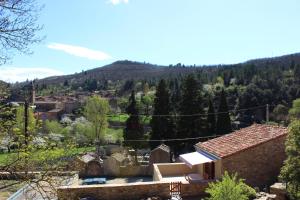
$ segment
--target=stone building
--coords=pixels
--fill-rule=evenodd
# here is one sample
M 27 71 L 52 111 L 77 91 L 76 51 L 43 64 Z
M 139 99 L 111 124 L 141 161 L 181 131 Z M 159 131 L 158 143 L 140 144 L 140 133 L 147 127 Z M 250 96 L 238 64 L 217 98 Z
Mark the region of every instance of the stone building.
M 163 181 L 187 181 L 191 183 L 203 183 L 220 179 L 226 170 L 231 174 L 237 173 L 239 177 L 245 179 L 246 183 L 254 187 L 260 187 L 261 189 L 270 185 L 275 182 L 279 174 L 281 168 L 286 157 L 285 152 L 285 145 L 284 145 L 287 133 L 287 128 L 284 127 L 258 124 L 253 124 L 253 125 L 208 141 L 195 144 L 195 152 L 180 155 L 180 159 L 183 163 L 169 163 L 154 164 L 154 172 L 153 174 L 154 180 Z
M 255 124 L 248 127 L 220 137 L 205 142 L 199 143 L 195 145 L 197 151 L 204 152 L 214 156 L 220 160 L 220 170 L 222 175 L 226 170 L 230 173 L 236 173 L 246 181 L 246 183 L 252 186 L 263 187 L 268 186 L 276 181 L 284 161 L 286 157 L 285 152 L 285 145 L 284 145 L 287 133 L 287 128 L 278 126 Z M 212 163 L 210 167 L 215 167 Z M 219 169 L 213 169 L 214 172 Z
M 121 166 L 125 166 L 129 164 L 129 160 L 124 154 L 120 153 L 115 153 L 105 159 L 103 163 L 104 169 L 104 174 L 110 176 L 119 176 L 120 174 L 120 168 Z
M 166 144 L 162 144 L 160 145 L 151 151 L 149 159 L 149 164 L 158 163 L 169 163 L 171 159 L 170 154 L 170 150 L 169 146 L 165 145 Z
M 78 165 L 78 168 L 80 168 L 79 175 L 80 178 L 84 178 L 95 177 L 103 176 L 104 172 L 103 165 L 102 166 L 103 160 L 99 158 L 96 154 L 91 153 L 87 153 L 78 159 L 76 164 Z

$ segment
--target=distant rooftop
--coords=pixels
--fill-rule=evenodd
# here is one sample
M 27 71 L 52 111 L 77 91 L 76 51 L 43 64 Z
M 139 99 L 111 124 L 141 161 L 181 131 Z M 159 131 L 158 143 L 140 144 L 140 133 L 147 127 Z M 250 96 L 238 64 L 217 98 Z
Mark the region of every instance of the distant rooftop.
M 201 149 L 213 154 L 221 158 L 223 158 L 255 146 L 271 140 L 282 136 L 286 135 L 288 131 L 286 127 L 269 125 L 255 124 L 250 126 L 220 137 L 203 142 L 197 143 L 196 146 Z
M 159 149 L 164 150 L 162 151 L 170 152 L 170 150 L 169 146 L 165 145 L 166 144 L 162 144 L 158 146 L 154 149 L 152 151 Z

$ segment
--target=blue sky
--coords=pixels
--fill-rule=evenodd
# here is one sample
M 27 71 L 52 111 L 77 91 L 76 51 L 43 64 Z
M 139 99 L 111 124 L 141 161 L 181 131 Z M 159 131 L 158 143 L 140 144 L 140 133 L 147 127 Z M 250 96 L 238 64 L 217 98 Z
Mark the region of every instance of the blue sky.
M 166 65 L 179 63 L 204 65 L 213 64 L 225 64 L 242 62 L 252 58 L 269 57 L 292 53 L 300 52 L 300 28 L 299 24 L 300 14 L 300 1 L 296 0 L 180 0 L 91 0 L 87 1 L 81 0 L 66 1 L 58 0 L 38 0 L 46 6 L 41 13 L 39 21 L 44 27 L 40 34 L 47 36 L 43 42 L 32 46 L 33 55 L 22 55 L 16 54 L 10 63 L 1 67 L 0 79 L 13 82 L 37 77 L 39 78 L 52 75 L 68 74 L 105 65 L 115 61 L 125 59 Z

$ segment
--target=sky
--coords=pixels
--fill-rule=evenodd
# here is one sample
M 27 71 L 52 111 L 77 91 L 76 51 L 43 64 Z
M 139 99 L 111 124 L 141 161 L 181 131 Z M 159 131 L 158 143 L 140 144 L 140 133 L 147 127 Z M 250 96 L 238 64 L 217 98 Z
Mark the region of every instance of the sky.
M 25 55 L 16 53 L 11 62 L 0 67 L 0 79 L 11 82 L 57 75 L 69 74 L 106 65 L 118 60 L 131 60 L 163 65 L 182 63 L 186 65 L 233 64 L 256 58 L 270 57 L 300 52 L 300 28 L 299 24 L 300 14 L 300 0 L 179 0 L 56 0 L 38 0 L 39 3 L 44 4 L 38 23 L 42 24 L 45 28 L 38 34 L 46 37 L 42 42 L 31 46 L 32 55 Z

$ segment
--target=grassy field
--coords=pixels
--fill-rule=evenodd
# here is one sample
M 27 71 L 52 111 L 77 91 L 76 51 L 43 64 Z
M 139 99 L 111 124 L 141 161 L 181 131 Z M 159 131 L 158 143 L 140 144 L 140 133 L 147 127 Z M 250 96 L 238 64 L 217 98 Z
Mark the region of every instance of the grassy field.
M 125 123 L 129 116 L 130 115 L 124 114 L 120 115 L 112 115 L 108 117 L 108 121 L 115 122 Z M 141 122 L 146 125 L 150 123 L 151 117 L 149 116 L 142 116 L 141 118 Z
M 129 116 L 125 114 L 121 114 L 123 115 L 112 115 L 108 117 L 108 121 L 115 122 L 125 123 Z

